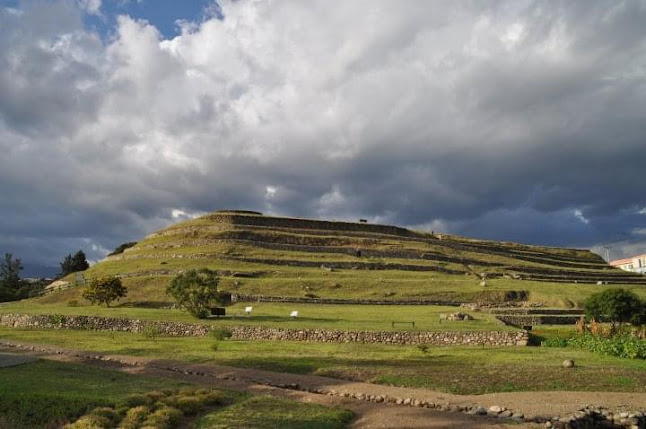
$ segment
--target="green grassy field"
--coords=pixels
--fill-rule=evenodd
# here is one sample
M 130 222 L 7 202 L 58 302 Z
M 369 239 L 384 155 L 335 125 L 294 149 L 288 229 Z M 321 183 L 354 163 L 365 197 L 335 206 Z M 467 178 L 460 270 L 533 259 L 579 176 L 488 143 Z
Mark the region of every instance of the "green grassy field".
M 64 305 L 40 305 L 30 301 L 8 304 L 0 308 L 0 313 L 80 315 L 87 315 L 198 323 L 208 323 L 218 326 L 243 325 L 257 325 L 300 329 L 309 328 L 351 330 L 402 330 L 449 331 L 503 331 L 515 329 L 505 325 L 490 314 L 465 310 L 455 307 L 407 305 L 333 305 L 277 303 L 238 303 L 226 308 L 227 316 L 223 318 L 200 320 L 181 310 L 122 307 L 110 308 L 93 306 L 71 307 Z M 454 313 L 459 311 L 465 312 L 474 316 L 475 320 L 465 321 L 440 321 L 440 314 Z M 253 311 L 249 317 L 244 311 L 246 306 L 253 306 Z M 293 319 L 288 315 L 294 310 L 299 311 L 299 317 Z M 392 322 L 406 322 L 398 323 L 393 327 Z M 415 322 L 415 327 L 407 322 Z
M 73 421 L 97 407 L 113 407 L 127 399 L 128 395 L 168 389 L 195 388 L 195 385 L 158 378 L 127 374 L 115 371 L 99 369 L 82 365 L 41 360 L 34 362 L 0 369 L 0 427 L 14 428 L 61 427 L 64 423 Z M 205 415 L 196 418 L 195 426 L 201 428 L 270 428 L 277 427 L 291 429 L 311 428 L 330 429 L 343 428 L 352 417 L 352 413 L 344 410 L 312 404 L 304 404 L 289 400 L 266 397 L 255 397 L 223 390 L 225 406 L 215 410 L 208 410 Z
M 294 373 L 322 375 L 345 379 L 403 386 L 419 387 L 462 394 L 513 391 L 572 390 L 642 392 L 646 383 L 646 361 L 623 359 L 599 355 L 584 350 L 534 347 L 431 347 L 425 351 L 415 346 L 281 342 L 271 341 L 220 341 L 214 351 L 212 338 L 181 338 L 159 337 L 155 341 L 139 334 L 75 331 L 17 329 L 1 327 L 0 338 L 48 344 L 107 353 L 174 359 L 190 362 L 205 362 Z M 577 366 L 572 370 L 562 369 L 561 364 L 565 358 L 575 360 Z
M 333 429 L 345 427 L 352 417 L 353 413 L 319 405 L 298 403 L 293 401 L 265 396 L 266 397 L 252 397 L 226 408 L 212 412 L 201 418 L 195 425 L 195 429 L 238 428 L 271 429 L 277 428 L 296 429 Z

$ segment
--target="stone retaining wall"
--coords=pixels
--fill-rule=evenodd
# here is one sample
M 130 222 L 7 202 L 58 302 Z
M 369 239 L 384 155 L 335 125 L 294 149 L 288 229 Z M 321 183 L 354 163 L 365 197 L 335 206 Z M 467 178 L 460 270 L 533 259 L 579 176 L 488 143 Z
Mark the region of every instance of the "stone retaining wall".
M 507 325 L 515 326 L 544 325 L 573 325 L 582 317 L 579 315 L 499 315 L 495 317 Z
M 232 302 L 273 302 L 290 303 L 313 304 L 337 304 L 341 305 L 345 304 L 352 305 L 424 305 L 447 306 L 452 306 L 457 307 L 461 305 L 463 301 L 441 300 L 415 299 L 385 300 L 367 299 L 312 298 L 302 297 L 273 296 L 256 295 L 232 294 Z
M 455 345 L 503 346 L 527 346 L 528 334 L 524 331 L 516 331 L 500 332 L 496 331 L 466 332 L 385 331 L 351 331 L 312 329 L 271 328 L 260 326 L 225 326 L 231 331 L 233 339 L 244 340 L 266 340 L 347 343 L 355 342 L 362 343 L 378 343 L 408 345 L 425 344 L 436 346 Z M 119 331 L 128 332 L 143 332 L 148 329 L 154 329 L 158 334 L 174 336 L 193 336 L 202 337 L 207 335 L 213 326 L 204 324 L 151 321 L 131 319 L 87 316 L 37 315 L 3 314 L 0 318 L 0 325 L 18 328 L 30 327 L 35 328 Z

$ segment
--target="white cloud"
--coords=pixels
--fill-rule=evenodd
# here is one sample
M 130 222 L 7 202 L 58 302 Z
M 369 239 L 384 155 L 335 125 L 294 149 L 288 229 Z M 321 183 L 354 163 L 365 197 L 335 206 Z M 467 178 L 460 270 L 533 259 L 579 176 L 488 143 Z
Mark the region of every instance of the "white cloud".
M 175 208 L 171 210 L 171 218 L 175 220 L 180 220 L 193 219 L 203 215 L 205 213 L 203 212 L 190 212 L 180 209 Z
M 20 14 L 0 11 L 0 189 L 6 197 L 0 207 L 6 218 L 0 236 L 43 227 L 42 235 L 57 235 L 68 211 L 80 214 L 66 234 L 100 234 L 102 242 L 118 243 L 169 222 L 217 208 L 264 208 L 291 215 L 359 218 L 442 229 L 446 225 L 475 225 L 490 214 L 528 210 L 556 219 L 545 228 L 573 217 L 586 224 L 646 204 L 637 177 L 643 177 L 644 76 L 637 73 L 646 67 L 645 11 L 632 3 L 611 12 L 601 4 L 571 1 L 547 9 L 539 2 L 386 2 L 359 0 L 329 5 L 329 1 L 221 2 L 223 21 L 207 15 L 204 22 L 185 23 L 183 34 L 164 41 L 154 26 L 125 16 L 118 19 L 113 37 L 104 41 L 83 27 L 83 13 L 101 13 L 101 1 L 84 0 L 80 3 L 53 1 L 22 8 Z M 520 240 L 542 240 L 535 228 L 527 227 Z M 45 206 L 52 215 L 46 219 L 36 216 Z M 578 241 L 599 242 L 603 239 L 576 236 Z M 624 225 L 610 225 L 607 230 L 632 230 Z M 98 233 L 96 217 L 104 219 Z M 563 241 L 570 239 L 554 226 Z M 599 192 L 605 186 L 618 192 Z
M 78 0 L 79 6 L 80 8 L 84 10 L 89 14 L 97 15 L 100 14 L 101 3 L 102 4 L 101 0 Z
M 576 218 L 581 222 L 585 224 L 589 224 L 589 219 L 584 216 L 582 211 L 580 209 L 576 209 L 572 211 L 573 216 Z

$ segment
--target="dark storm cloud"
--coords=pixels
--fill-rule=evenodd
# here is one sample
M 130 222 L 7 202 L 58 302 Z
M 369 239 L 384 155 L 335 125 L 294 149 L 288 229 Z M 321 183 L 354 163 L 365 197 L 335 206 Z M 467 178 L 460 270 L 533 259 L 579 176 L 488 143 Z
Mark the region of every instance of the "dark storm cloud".
M 0 251 L 10 251 L 26 260 L 56 265 L 65 254 L 82 248 L 95 260 L 122 242 L 137 239 L 173 221 L 220 208 L 248 208 L 275 214 L 386 222 L 480 237 L 542 244 L 590 247 L 615 242 L 614 254 L 646 250 L 644 172 L 646 142 L 646 3 L 642 1 L 605 1 L 411 2 L 352 1 L 329 8 L 326 2 L 222 2 L 223 20 L 211 19 L 185 26 L 182 34 L 166 41 L 152 25 L 126 17 L 117 18 L 113 37 L 103 38 L 83 28 L 83 11 L 101 16 L 100 1 L 23 2 L 18 9 L 0 10 L 0 162 Z

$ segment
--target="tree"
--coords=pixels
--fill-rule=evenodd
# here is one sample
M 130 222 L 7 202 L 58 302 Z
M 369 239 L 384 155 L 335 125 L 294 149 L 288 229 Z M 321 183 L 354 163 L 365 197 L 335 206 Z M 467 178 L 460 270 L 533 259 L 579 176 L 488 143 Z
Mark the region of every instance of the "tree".
M 109 256 L 116 255 L 122 253 L 127 249 L 137 244 L 137 242 L 127 242 L 120 245 L 112 252 L 107 255 Z
M 0 302 L 14 300 L 19 298 L 18 292 L 23 284 L 20 278 L 20 272 L 23 268 L 20 259 L 14 259 L 12 253 L 5 253 L 4 259 L 0 261 Z
M 89 264 L 86 258 L 86 256 L 82 250 L 79 250 L 72 258 L 72 264 L 73 270 L 74 272 L 83 271 L 87 270 L 89 268 Z
M 20 276 L 20 272 L 23 268 L 22 264 L 20 259 L 14 259 L 11 253 L 5 253 L 4 260 L 0 261 L 0 282 L 3 286 L 7 288 L 16 289 L 20 287 L 21 283 Z
M 166 289 L 166 293 L 174 298 L 179 306 L 185 309 L 198 318 L 204 318 L 208 315 L 209 309 L 212 305 L 217 304 L 222 305 L 226 303 L 225 294 L 218 292 L 218 286 L 219 280 L 216 272 L 208 269 L 201 269 L 199 270 L 191 270 L 178 275 L 174 278 Z
M 611 322 L 614 330 L 616 323 L 627 323 L 640 324 L 642 321 L 645 303 L 642 302 L 639 297 L 632 292 L 621 288 L 608 289 L 590 296 L 585 302 L 584 306 L 586 315 L 596 320 L 601 318 L 605 318 Z
M 65 276 L 69 274 L 74 272 L 83 271 L 90 267 L 87 261 L 86 256 L 82 250 L 80 250 L 73 255 L 68 254 L 60 264 L 61 268 L 61 276 Z
M 60 264 L 61 270 L 61 277 L 63 277 L 73 272 L 73 259 L 71 254 L 68 254 L 63 260 Z
M 105 278 L 94 279 L 90 284 L 83 292 L 82 297 L 94 304 L 101 304 L 102 303 L 109 307 L 111 302 L 112 302 L 127 295 L 127 288 L 121 284 L 121 280 L 117 277 L 109 277 Z

